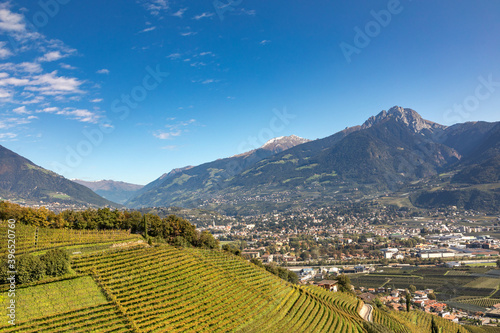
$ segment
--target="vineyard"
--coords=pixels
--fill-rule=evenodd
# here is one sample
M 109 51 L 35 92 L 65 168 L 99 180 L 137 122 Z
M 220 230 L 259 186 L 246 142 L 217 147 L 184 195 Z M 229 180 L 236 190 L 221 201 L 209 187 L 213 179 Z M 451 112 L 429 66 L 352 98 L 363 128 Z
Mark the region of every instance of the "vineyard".
M 16 253 L 19 254 L 30 252 L 41 251 L 63 246 L 90 245 L 94 245 L 103 243 L 122 242 L 142 239 L 141 235 L 130 234 L 130 232 L 122 230 L 90 230 L 58 229 L 29 226 L 17 222 L 15 229 L 15 237 Z M 4 222 L 0 222 L 0 234 L 7 238 L 7 224 Z M 0 254 L 6 253 L 7 249 L 7 243 L 3 241 L 0 245 Z
M 79 275 L 48 283 L 39 283 L 18 289 L 19 300 L 31 305 L 19 310 L 17 326 L 0 326 L 0 332 L 244 332 L 366 332 L 366 323 L 359 314 L 365 303 L 353 295 L 339 292 L 333 293 L 314 286 L 295 286 L 237 256 L 225 252 L 192 248 L 179 248 L 167 245 L 148 247 L 132 247 L 72 256 L 72 267 Z M 417 311 L 402 314 L 373 309 L 373 324 L 387 327 L 390 331 L 402 333 L 425 332 L 430 324 L 430 315 Z M 467 332 L 463 327 L 439 318 L 439 323 L 444 332 Z

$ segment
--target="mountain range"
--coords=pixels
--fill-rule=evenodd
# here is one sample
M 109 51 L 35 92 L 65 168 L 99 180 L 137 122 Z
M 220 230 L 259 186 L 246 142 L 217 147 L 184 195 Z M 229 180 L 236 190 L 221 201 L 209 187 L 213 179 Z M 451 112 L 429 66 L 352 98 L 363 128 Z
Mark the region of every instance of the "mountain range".
M 109 180 L 91 181 L 87 181 L 76 179 L 71 180 L 86 187 L 87 187 L 99 195 L 108 200 L 121 204 L 125 203 L 129 199 L 136 195 L 137 191 L 143 188 L 145 186 L 141 185 L 134 184 L 118 181 Z
M 77 180 L 73 182 L 40 167 L 0 145 L 0 194 L 1 198 L 49 202 L 59 201 L 102 206 L 123 204 L 131 208 L 173 206 L 219 210 L 227 214 L 254 213 L 286 208 L 296 205 L 327 204 L 338 201 L 357 201 L 399 191 L 410 192 L 410 200 L 414 205 L 428 208 L 454 205 L 461 208 L 497 211 L 500 203 L 500 122 L 470 122 L 446 126 L 423 119 L 415 110 L 395 106 L 368 119 L 361 125 L 347 128 L 328 137 L 311 141 L 294 135 L 271 139 L 261 147 L 244 153 L 195 166 L 188 166 L 171 170 L 145 186 L 107 180 L 92 182 Z M 430 181 L 440 186 L 425 188 Z
M 360 196 L 385 191 L 396 191 L 406 184 L 449 172 L 456 174 L 452 181 L 464 183 L 490 181 L 494 178 L 469 180 L 471 174 L 480 174 L 486 168 L 498 178 L 498 157 L 500 153 L 500 123 L 474 122 L 445 126 L 424 119 L 414 110 L 396 106 L 370 118 L 361 125 L 348 128 L 325 138 L 311 141 L 292 136 L 273 139 L 257 150 L 204 164 L 173 170 L 147 185 L 125 204 L 131 207 L 160 206 L 209 207 L 235 213 L 232 208 L 260 200 L 264 197 L 276 201 L 306 200 L 329 197 L 333 200 L 350 196 L 356 191 Z M 341 193 L 337 198 L 331 193 Z

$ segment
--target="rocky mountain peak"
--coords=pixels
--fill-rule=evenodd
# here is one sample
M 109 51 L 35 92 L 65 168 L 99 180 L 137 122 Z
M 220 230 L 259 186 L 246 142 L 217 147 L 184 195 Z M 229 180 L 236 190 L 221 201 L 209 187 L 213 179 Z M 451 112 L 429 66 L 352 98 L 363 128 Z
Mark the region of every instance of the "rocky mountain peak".
M 415 110 L 398 106 L 394 106 L 387 111 L 385 109 L 375 116 L 370 117 L 362 126 L 362 129 L 365 129 L 391 118 L 402 124 L 408 126 L 412 131 L 416 133 L 420 133 L 427 130 L 433 132 L 434 130 L 445 129 L 446 126 L 438 124 L 428 120 L 423 119 Z

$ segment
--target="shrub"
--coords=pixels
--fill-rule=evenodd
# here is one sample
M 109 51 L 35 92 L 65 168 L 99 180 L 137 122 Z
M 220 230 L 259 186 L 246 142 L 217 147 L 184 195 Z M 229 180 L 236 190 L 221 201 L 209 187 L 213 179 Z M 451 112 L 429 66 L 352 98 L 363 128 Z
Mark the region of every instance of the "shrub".
M 45 274 L 48 276 L 60 276 L 65 274 L 69 272 L 69 256 L 67 252 L 62 249 L 53 249 L 46 252 L 46 254 L 42 255 L 40 259 L 45 265 Z

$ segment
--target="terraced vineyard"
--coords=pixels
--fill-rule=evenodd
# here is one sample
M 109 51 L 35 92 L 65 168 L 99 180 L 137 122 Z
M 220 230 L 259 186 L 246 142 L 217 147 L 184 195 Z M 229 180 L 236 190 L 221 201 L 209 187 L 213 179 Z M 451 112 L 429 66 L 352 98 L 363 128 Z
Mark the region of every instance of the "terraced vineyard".
M 308 289 L 293 286 L 242 259 L 221 252 L 195 249 L 180 250 L 170 246 L 121 251 L 110 254 L 81 257 L 74 260 L 74 268 L 82 273 L 86 272 L 93 275 L 118 308 L 122 308 L 128 319 L 136 325 L 138 330 L 150 332 L 175 331 L 217 332 L 236 331 L 274 332 L 286 328 L 292 332 L 313 331 L 334 331 L 341 328 L 347 332 L 362 332 L 362 320 L 357 313 L 355 308 L 344 309 L 339 305 L 341 293 L 337 302 L 324 298 L 320 290 L 313 292 Z M 350 301 L 357 305 L 357 301 L 351 297 Z
M 422 311 L 416 310 L 418 311 L 402 312 L 396 312 L 394 316 L 403 319 L 408 322 L 414 325 L 424 332 L 431 332 L 431 322 L 433 318 L 439 328 L 441 328 L 442 332 L 453 332 L 468 333 L 468 330 L 462 326 L 437 316 L 432 315 Z
M 85 255 L 72 256 L 72 267 L 81 277 L 55 282 L 31 286 L 17 292 L 33 302 L 36 297 L 39 309 L 25 309 L 28 314 L 19 318 L 16 327 L 0 326 L 0 332 L 236 332 L 346 332 L 351 333 L 366 332 L 366 323 L 359 314 L 365 303 L 350 294 L 329 292 L 314 286 L 295 286 L 237 256 L 219 251 L 190 248 L 178 248 L 167 245 L 150 247 L 137 247 L 104 251 Z M 429 315 L 415 311 L 408 314 L 390 313 L 374 309 L 372 314 L 374 324 L 385 326 L 392 332 L 405 333 L 428 332 Z M 444 333 L 467 332 L 461 327 L 440 318 Z
M 64 229 L 57 229 L 29 226 L 17 222 L 15 230 L 16 253 L 20 254 L 28 252 L 40 251 L 63 246 L 71 246 L 89 244 L 97 244 L 113 242 L 120 242 L 138 240 L 143 238 L 139 235 L 135 235 L 123 230 L 86 230 Z M 7 235 L 7 226 L 6 222 L 0 222 L 0 235 Z M 0 255 L 6 253 L 7 249 L 7 242 L 0 242 Z

